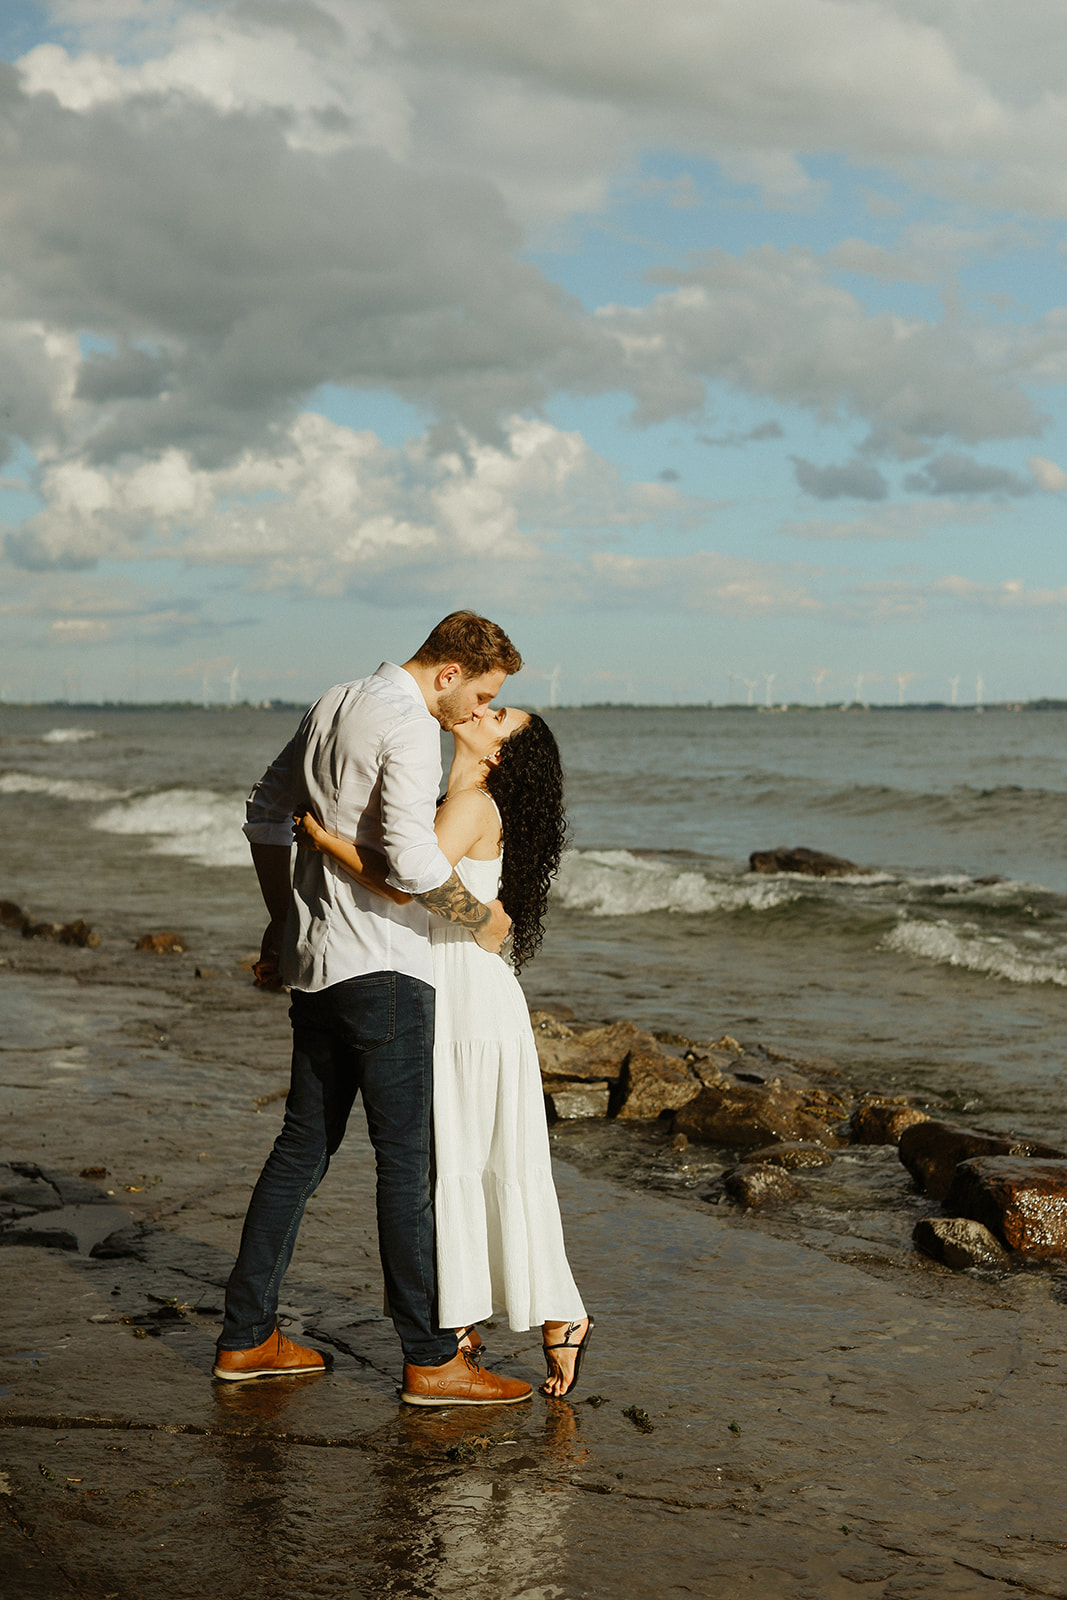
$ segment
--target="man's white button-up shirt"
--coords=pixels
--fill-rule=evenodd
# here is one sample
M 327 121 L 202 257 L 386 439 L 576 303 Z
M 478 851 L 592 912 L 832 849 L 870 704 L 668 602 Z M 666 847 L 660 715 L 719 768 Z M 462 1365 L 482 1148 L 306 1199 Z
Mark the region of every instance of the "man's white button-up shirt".
M 253 843 L 287 846 L 293 843 L 292 814 L 310 808 L 330 832 L 383 853 L 389 862 L 389 883 L 408 894 L 424 893 L 446 882 L 453 868 L 436 843 L 433 824 L 441 777 L 440 732 L 412 675 L 388 661 L 369 677 L 330 689 L 306 714 L 296 734 L 253 789 L 247 802 L 244 832 Z M 433 983 L 427 912 L 416 901 L 400 907 L 367 890 L 328 857 L 303 848 L 296 853 L 292 901 L 282 955 L 282 980 L 298 990 L 315 991 L 349 978 L 379 971 L 396 971 Z

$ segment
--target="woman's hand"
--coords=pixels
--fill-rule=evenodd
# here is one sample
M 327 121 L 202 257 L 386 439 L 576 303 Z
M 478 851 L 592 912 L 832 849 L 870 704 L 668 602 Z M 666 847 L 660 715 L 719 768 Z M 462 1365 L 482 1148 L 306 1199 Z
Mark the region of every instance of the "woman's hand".
M 321 851 L 323 839 L 327 836 L 326 831 L 310 811 L 294 814 L 294 838 L 298 848 L 309 848 Z

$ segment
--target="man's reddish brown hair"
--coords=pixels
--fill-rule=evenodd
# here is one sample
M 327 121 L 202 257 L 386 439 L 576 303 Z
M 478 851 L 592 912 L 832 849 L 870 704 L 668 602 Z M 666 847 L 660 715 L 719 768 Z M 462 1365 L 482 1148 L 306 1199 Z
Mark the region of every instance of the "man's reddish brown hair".
M 448 615 L 436 626 L 411 660 L 421 667 L 436 667 L 451 663 L 458 664 L 467 678 L 474 678 L 499 670 L 513 676 L 522 669 L 522 658 L 508 637 L 497 624 L 469 610 L 459 610 Z

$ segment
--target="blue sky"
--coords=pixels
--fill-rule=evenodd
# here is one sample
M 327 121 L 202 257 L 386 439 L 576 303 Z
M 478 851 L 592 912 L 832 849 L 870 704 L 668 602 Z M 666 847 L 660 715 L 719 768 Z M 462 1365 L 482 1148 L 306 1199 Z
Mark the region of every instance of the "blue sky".
M 444 610 L 470 603 L 503 621 L 529 662 L 514 698 L 589 701 L 852 700 L 961 699 L 1066 696 L 1067 301 L 1064 262 L 1067 15 L 1054 0 L 857 0 L 733 0 L 453 2 L 313 0 L 282 8 L 262 0 L 10 0 L 0 14 L 6 263 L 0 295 L 0 616 L 0 690 L 6 698 L 306 698 L 388 656 L 404 658 Z

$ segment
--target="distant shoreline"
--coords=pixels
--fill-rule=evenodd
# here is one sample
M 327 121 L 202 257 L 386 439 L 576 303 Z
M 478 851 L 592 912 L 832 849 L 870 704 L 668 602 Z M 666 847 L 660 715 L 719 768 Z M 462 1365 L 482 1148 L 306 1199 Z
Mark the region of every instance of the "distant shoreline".
M 657 703 L 594 702 L 550 707 L 522 702 L 523 709 L 566 714 L 587 711 L 637 712 L 708 712 L 737 713 L 768 716 L 791 713 L 846 714 L 879 713 L 947 713 L 964 715 L 1031 712 L 1067 712 L 1067 699 L 1045 697 L 1034 700 L 955 705 L 939 701 L 917 702 L 836 702 L 824 705 L 797 702 L 756 705 L 711 702 Z M 269 712 L 304 712 L 310 702 L 271 699 L 260 702 L 243 701 L 233 704 L 186 701 L 137 702 L 123 701 L 66 701 L 0 702 L 0 716 L 5 711 L 47 711 L 69 713 L 104 712 L 178 712 L 201 711 L 222 714 Z

